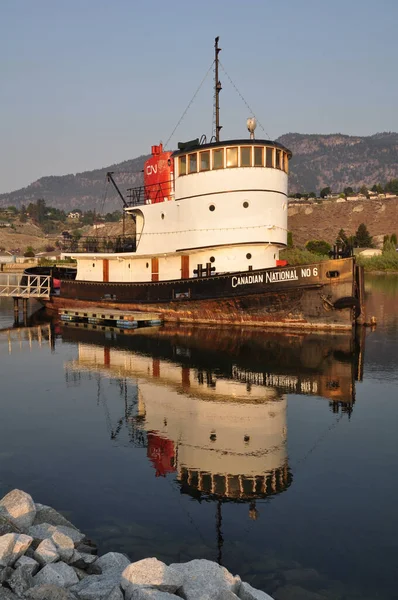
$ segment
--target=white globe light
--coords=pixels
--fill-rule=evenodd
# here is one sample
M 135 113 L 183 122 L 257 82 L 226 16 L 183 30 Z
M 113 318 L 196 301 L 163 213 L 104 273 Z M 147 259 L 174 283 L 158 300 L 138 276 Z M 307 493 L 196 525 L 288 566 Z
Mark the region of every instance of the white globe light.
M 256 120 L 254 117 L 251 117 L 247 119 L 247 127 L 248 131 L 252 134 L 255 130 L 257 125 Z

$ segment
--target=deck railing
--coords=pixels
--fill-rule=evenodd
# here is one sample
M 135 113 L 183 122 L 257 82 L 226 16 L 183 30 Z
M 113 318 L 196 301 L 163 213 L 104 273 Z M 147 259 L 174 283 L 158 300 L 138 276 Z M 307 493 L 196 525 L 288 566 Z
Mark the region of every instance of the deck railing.
M 173 195 L 174 183 L 171 179 L 166 181 L 153 184 L 147 185 L 127 189 L 128 205 L 131 206 L 135 206 L 156 203 L 172 199 Z
M 97 236 L 83 237 L 77 240 L 73 238 L 69 239 L 64 239 L 59 247 L 63 253 L 111 253 L 136 252 L 136 239 L 135 235 L 128 235 L 130 236 L 101 237 Z
M 0 283 L 0 297 L 27 298 L 49 298 L 51 291 L 51 276 L 35 275 L 30 275 L 24 274 L 16 283 L 15 278 L 15 274 L 11 274 L 3 277 Z

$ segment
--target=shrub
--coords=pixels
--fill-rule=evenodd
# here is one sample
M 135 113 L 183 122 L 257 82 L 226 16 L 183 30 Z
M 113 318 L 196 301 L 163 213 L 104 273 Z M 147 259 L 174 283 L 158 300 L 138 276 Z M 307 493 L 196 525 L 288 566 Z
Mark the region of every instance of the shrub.
M 327 242 L 323 240 L 311 240 L 306 243 L 306 249 L 310 252 L 321 255 L 327 255 L 331 249 L 331 245 Z
M 360 255 L 357 259 L 358 264 L 362 265 L 367 272 L 372 271 L 398 271 L 398 252 L 389 250 L 381 255 L 367 258 Z
M 293 266 L 309 264 L 329 259 L 329 256 L 323 256 L 310 252 L 307 250 L 301 250 L 297 248 L 293 248 L 291 249 L 287 248 L 280 252 L 280 260 L 287 260 L 288 264 Z
M 24 257 L 34 257 L 35 255 L 35 253 L 32 247 L 33 246 L 28 246 L 24 254 Z

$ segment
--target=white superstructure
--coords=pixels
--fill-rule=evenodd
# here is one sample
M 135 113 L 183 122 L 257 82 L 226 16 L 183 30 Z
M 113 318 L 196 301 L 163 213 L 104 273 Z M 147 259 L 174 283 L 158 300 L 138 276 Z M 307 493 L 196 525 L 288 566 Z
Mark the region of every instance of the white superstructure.
M 275 142 L 249 139 L 205 144 L 192 144 L 174 153 L 164 152 L 162 146 L 155 146 L 156 151 L 145 165 L 146 181 L 150 182 L 143 191 L 140 202 L 125 209 L 136 220 L 136 252 L 72 253 L 78 262 L 77 280 L 92 281 L 129 282 L 163 281 L 188 278 L 197 276 L 275 267 L 281 250 L 287 244 L 287 196 L 289 151 Z M 163 191 L 159 194 L 154 193 L 156 187 Z M 164 180 L 159 178 L 160 170 Z

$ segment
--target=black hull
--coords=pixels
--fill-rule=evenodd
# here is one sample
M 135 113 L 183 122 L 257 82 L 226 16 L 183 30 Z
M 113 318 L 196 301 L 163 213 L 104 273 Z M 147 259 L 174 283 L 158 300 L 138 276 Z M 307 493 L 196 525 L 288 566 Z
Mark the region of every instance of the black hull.
M 192 279 L 135 283 L 103 282 L 91 282 L 74 280 L 62 280 L 60 294 L 43 303 L 51 310 L 57 311 L 62 308 L 93 306 L 107 308 L 156 312 L 162 315 L 165 321 L 171 321 L 285 327 L 332 329 L 351 329 L 357 317 L 363 317 L 363 298 L 358 284 L 359 272 L 354 260 L 349 258 L 296 267 L 287 267 L 227 274 Z

